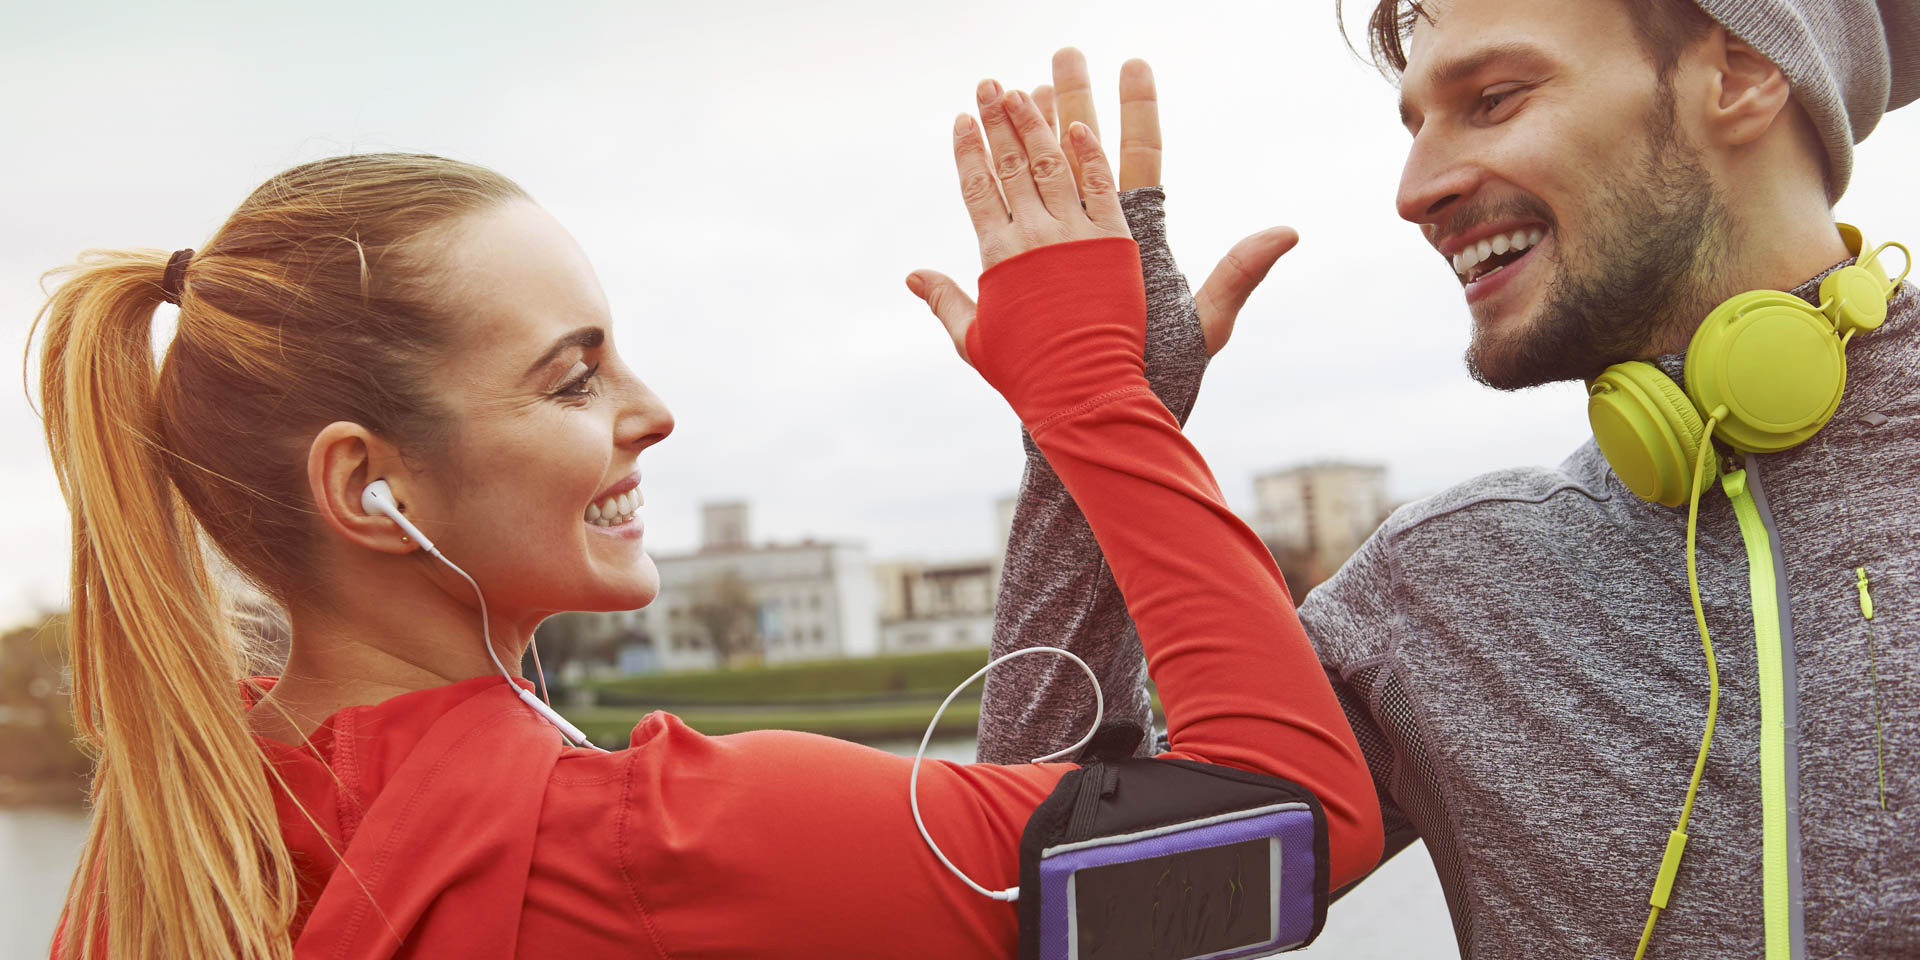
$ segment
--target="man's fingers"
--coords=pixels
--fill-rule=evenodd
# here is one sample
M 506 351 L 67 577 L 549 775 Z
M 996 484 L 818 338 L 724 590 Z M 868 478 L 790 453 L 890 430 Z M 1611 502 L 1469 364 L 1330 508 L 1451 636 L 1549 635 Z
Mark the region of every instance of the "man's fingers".
M 1271 228 L 1247 237 L 1235 244 L 1214 269 L 1195 296 L 1195 304 L 1209 355 L 1217 354 L 1230 337 L 1238 314 L 1255 288 L 1262 282 L 1276 261 L 1298 243 L 1298 234 L 1290 227 L 1281 226 Z
M 1037 107 L 1047 121 L 1051 130 L 1058 136 L 1060 128 L 1056 112 L 1052 87 L 1044 84 L 1034 88 L 1031 95 Z
M 1058 130 L 1066 130 L 1075 122 L 1083 123 L 1098 137 L 1098 126 L 1089 71 L 1083 54 L 1077 48 L 1067 47 L 1056 52 L 1052 58 L 1053 92 L 1058 118 Z M 1069 150 L 1068 157 L 1077 184 L 1082 174 L 1076 151 Z
M 1122 129 L 1119 156 L 1120 187 L 1122 191 L 1160 184 L 1162 171 L 1162 146 L 1156 88 L 1150 65 L 1138 58 L 1127 61 L 1121 68 L 1120 81 L 1121 123 Z
M 1056 52 L 1052 58 L 1053 93 L 1062 129 L 1076 121 L 1084 123 L 1098 136 L 1098 132 L 1091 81 L 1084 55 L 1077 48 L 1067 47 Z
M 954 130 L 954 148 L 956 168 L 964 203 L 977 234 L 984 239 L 989 232 L 1004 229 L 1008 221 L 1008 211 L 1002 199 L 998 180 L 991 169 L 985 143 L 971 114 L 960 114 L 956 119 Z
M 977 312 L 975 303 L 952 279 L 937 271 L 916 270 L 907 277 L 906 282 L 911 292 L 923 300 L 945 328 L 963 360 L 969 360 L 965 347 L 965 338 Z

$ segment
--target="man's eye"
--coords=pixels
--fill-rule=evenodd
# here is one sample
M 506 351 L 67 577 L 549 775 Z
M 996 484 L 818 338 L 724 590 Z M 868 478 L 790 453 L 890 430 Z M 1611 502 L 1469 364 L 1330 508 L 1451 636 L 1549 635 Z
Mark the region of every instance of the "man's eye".
M 1525 89 L 1519 86 L 1486 91 L 1480 98 L 1482 113 L 1491 113 L 1499 108 L 1511 98 Z

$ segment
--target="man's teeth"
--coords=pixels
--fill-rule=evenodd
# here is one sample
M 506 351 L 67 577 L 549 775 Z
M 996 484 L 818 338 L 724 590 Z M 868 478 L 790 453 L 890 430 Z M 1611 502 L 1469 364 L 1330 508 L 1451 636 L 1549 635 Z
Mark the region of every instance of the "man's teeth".
M 637 488 L 623 494 L 608 498 L 587 508 L 585 512 L 585 521 L 591 524 L 601 526 L 615 526 L 631 520 L 643 504 L 643 498 Z
M 1452 257 L 1452 265 L 1458 274 L 1465 276 L 1477 265 L 1494 256 L 1523 250 L 1538 244 L 1544 238 L 1544 232 L 1539 229 L 1517 230 L 1479 241 L 1464 248 Z

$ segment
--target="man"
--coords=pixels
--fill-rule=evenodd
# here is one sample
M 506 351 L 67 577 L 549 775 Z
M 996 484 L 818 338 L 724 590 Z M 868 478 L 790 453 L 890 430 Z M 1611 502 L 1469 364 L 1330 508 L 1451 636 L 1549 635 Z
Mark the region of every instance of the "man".
M 1648 908 L 1700 745 L 1709 687 L 1687 585 L 1688 512 L 1634 496 L 1590 441 L 1554 469 L 1497 470 L 1397 511 L 1342 570 L 1305 600 L 1300 614 L 1367 753 L 1384 806 L 1389 856 L 1419 836 L 1433 854 L 1463 955 L 1692 957 L 1920 956 L 1920 487 L 1920 295 L 1901 287 L 1881 328 L 1850 341 L 1845 392 L 1834 418 L 1809 441 L 1773 454 L 1716 452 L 1731 480 L 1699 500 L 1697 559 L 1701 601 L 1719 659 L 1718 718 L 1674 884 L 1655 925 Z M 1413 139 L 1396 202 L 1459 276 L 1475 322 L 1466 361 L 1475 378 L 1500 389 L 1597 376 L 1616 362 L 1643 358 L 1679 380 L 1694 331 L 1718 303 L 1745 290 L 1777 289 L 1817 302 L 1820 278 L 1854 260 L 1830 214 L 1851 173 L 1851 151 L 1886 111 L 1920 96 L 1920 2 L 1890 0 L 1430 0 L 1415 7 L 1385 0 L 1369 20 L 1375 59 L 1402 82 L 1402 121 Z M 1050 642 L 1090 655 L 1120 719 L 1147 728 L 1139 660 L 1121 601 L 1070 501 L 1031 447 L 997 613 L 994 652 Z M 1153 203 L 1132 202 L 1153 305 L 1148 362 L 1164 401 L 1179 415 L 1189 409 L 1205 357 L 1264 264 L 1209 286 L 1210 316 L 1183 306 Z M 981 758 L 1012 763 L 1072 740 L 1090 701 L 1075 671 L 1023 658 L 990 676 L 981 723 Z M 1752 529 L 1729 500 L 1743 490 L 1760 506 Z M 1903 226 L 1865 223 L 1877 239 Z

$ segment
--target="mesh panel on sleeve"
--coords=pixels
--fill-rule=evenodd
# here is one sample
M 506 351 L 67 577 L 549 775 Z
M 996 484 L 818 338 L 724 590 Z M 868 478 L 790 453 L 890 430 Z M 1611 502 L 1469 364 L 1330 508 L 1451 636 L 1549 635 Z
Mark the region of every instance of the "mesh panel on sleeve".
M 1382 804 L 1389 817 L 1398 814 L 1411 824 L 1426 844 L 1444 892 L 1462 956 L 1471 956 L 1472 911 L 1464 884 L 1458 842 L 1444 804 L 1439 779 L 1412 706 L 1396 673 L 1385 663 L 1358 668 L 1344 678 L 1344 683 L 1365 705 L 1363 716 L 1354 717 L 1355 707 L 1345 695 L 1341 697 L 1377 785 L 1388 784 L 1392 804 Z M 1389 836 L 1396 830 L 1395 822 L 1383 824 Z

